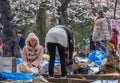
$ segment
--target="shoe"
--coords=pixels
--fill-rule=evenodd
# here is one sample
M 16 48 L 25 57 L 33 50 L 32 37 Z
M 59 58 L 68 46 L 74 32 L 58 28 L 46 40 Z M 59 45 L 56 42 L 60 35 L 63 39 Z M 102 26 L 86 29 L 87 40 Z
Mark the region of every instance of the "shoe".
M 64 76 L 59 77 L 62 79 L 66 79 L 68 77 Z
M 48 78 L 53 79 L 55 77 L 53 76 L 48 76 Z
M 39 74 L 40 75 L 34 75 L 33 79 L 36 80 L 40 80 L 38 81 L 43 82 L 48 83 L 48 79 L 47 81 L 43 76 Z
M 48 79 L 47 81 L 42 75 L 39 75 L 39 80 L 44 81 L 42 82 L 48 83 Z

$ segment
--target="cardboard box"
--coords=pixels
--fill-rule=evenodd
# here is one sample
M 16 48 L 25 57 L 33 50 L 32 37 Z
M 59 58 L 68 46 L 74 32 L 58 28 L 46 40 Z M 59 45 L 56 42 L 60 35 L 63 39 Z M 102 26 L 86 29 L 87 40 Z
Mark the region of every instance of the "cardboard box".
M 0 72 L 16 72 L 16 58 L 14 57 L 0 57 Z

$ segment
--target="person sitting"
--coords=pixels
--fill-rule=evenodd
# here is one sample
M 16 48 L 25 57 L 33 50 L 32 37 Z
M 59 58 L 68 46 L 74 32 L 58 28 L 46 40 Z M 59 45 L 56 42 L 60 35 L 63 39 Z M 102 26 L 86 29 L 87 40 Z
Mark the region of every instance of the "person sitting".
M 43 45 L 42 47 L 39 43 L 39 40 L 37 36 L 33 33 L 31 32 L 26 39 L 25 46 L 23 49 L 22 56 L 22 63 L 19 65 L 18 70 L 18 71 L 23 72 L 31 72 L 35 74 L 39 74 L 39 70 L 41 67 L 42 63 L 43 51 L 44 53 Z

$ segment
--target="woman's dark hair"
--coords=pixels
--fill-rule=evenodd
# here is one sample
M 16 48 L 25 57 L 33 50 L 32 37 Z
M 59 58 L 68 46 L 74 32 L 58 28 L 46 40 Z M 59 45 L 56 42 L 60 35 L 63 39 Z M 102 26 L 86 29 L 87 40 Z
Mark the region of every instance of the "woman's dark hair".
M 22 31 L 20 30 L 18 30 L 17 33 L 22 34 Z
M 103 12 L 102 11 L 98 11 L 99 16 L 100 15 L 103 15 Z
M 116 34 L 118 35 L 119 33 L 117 29 L 113 28 L 112 31 Z
M 102 18 L 104 18 L 103 12 L 102 11 L 98 11 L 97 14 L 100 15 L 97 19 Z

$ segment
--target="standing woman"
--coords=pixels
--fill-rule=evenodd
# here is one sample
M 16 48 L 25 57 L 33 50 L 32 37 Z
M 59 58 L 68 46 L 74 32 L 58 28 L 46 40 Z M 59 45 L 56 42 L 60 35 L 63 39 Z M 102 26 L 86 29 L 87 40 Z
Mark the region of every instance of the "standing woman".
M 26 39 L 25 46 L 23 49 L 22 56 L 22 60 L 23 60 L 21 65 L 19 67 L 21 68 L 19 70 L 22 72 L 31 72 L 37 74 L 39 73 L 39 69 L 41 68 L 42 60 L 44 50 L 43 49 L 43 45 L 42 47 L 39 43 L 39 40 L 37 36 L 33 33 L 30 33 Z M 30 70 L 33 68 L 37 68 L 37 71 L 33 70 Z
M 95 43 L 95 49 L 100 51 L 104 51 L 102 52 L 107 53 L 107 45 L 106 44 L 107 40 L 110 40 L 110 34 L 108 25 L 108 21 L 107 20 L 104 16 L 102 11 L 99 11 L 97 14 L 95 21 L 93 33 L 92 39 Z
M 53 79 L 54 75 L 54 71 L 53 73 L 54 69 L 54 65 L 56 53 L 56 47 L 57 47 L 60 57 L 61 66 L 61 70 L 62 74 L 61 72 L 61 77 L 65 78 L 67 74 L 66 68 L 65 57 L 66 57 L 65 54 L 66 48 L 70 49 L 69 50 L 69 56 L 70 60 L 72 58 L 73 48 L 73 34 L 72 30 L 68 27 L 63 25 L 58 25 L 54 27 L 49 30 L 47 34 L 45 39 L 45 43 L 47 47 L 48 52 L 50 56 L 49 66 L 48 71 L 49 71 L 49 75 L 50 79 L 52 77 Z

